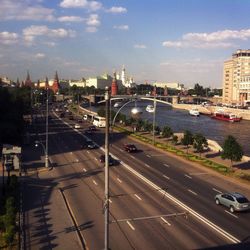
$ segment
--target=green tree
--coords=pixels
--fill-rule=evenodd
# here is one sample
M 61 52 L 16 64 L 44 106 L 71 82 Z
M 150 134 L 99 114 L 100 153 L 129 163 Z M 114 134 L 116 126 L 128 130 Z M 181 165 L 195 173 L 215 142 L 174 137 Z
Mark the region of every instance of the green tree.
M 178 136 L 177 135 L 173 135 L 172 138 L 172 142 L 175 146 L 178 142 Z
M 191 132 L 187 130 L 184 132 L 184 135 L 182 139 L 181 138 L 181 143 L 186 146 L 187 152 L 188 153 L 189 144 L 190 145 L 192 145 L 193 141 L 193 136 Z
M 223 149 L 223 151 L 221 155 L 222 159 L 229 159 L 231 162 L 231 168 L 233 165 L 233 161 L 240 161 L 242 158 L 243 154 L 243 150 L 241 146 L 236 140 L 233 136 L 229 135 L 225 140 L 222 147 Z
M 203 152 L 204 148 L 208 146 L 208 144 L 207 140 L 202 134 L 198 133 L 199 134 L 195 134 L 193 137 L 193 146 L 199 154 L 201 157 L 201 152 Z
M 167 126 L 165 126 L 162 131 L 162 136 L 165 138 L 169 138 L 173 135 L 173 131 L 172 131 L 171 127 Z

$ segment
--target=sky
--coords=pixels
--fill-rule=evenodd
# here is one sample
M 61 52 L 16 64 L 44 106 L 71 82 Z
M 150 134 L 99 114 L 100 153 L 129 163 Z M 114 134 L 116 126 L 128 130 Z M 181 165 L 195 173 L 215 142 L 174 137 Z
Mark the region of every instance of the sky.
M 136 83 L 169 82 L 178 82 L 192 88 L 196 82 L 205 87 L 220 88 L 222 84 L 223 62 L 231 58 L 232 54 L 238 49 L 249 49 L 250 31 L 250 0 L 101 0 L 97 1 L 83 0 L 0 0 L 0 76 L 6 76 L 12 80 L 25 80 L 28 69 L 33 82 L 46 77 L 53 78 L 56 70 L 60 79 L 78 79 L 98 76 L 107 73 L 112 75 L 114 71 L 120 72 L 124 64 L 128 78 L 132 76 Z

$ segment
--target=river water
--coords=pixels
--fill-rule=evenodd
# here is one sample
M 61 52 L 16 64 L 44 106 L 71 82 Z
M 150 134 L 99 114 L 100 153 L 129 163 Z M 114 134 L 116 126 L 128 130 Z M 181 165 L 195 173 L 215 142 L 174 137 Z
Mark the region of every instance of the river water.
M 188 130 L 193 133 L 200 133 L 204 135 L 207 139 L 216 140 L 221 146 L 227 136 L 230 135 L 234 136 L 239 144 L 242 146 L 245 155 L 250 156 L 250 121 L 241 120 L 243 121 L 236 123 L 226 122 L 212 119 L 208 116 L 204 115 L 197 117 L 191 116 L 187 110 L 173 109 L 167 105 L 161 104 L 157 104 L 156 115 L 156 124 L 161 127 L 167 126 L 171 127 L 174 133 L 180 133 Z M 148 104 L 152 104 L 152 102 L 146 102 L 137 102 L 137 106 L 141 108 L 143 112 L 141 116 L 142 119 L 146 119 L 153 122 L 153 113 L 148 113 L 145 109 Z M 128 116 L 130 115 L 131 108 L 135 106 L 134 104 L 129 104 L 120 111 L 124 114 Z M 91 107 L 91 109 L 95 111 L 101 107 Z M 111 108 L 117 110 L 117 109 Z

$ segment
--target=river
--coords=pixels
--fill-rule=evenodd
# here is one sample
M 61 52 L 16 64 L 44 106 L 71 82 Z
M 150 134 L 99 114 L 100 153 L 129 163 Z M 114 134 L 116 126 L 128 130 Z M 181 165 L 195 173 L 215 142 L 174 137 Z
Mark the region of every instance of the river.
M 157 104 L 156 115 L 156 124 L 161 127 L 167 126 L 171 127 L 174 133 L 180 133 L 188 130 L 194 133 L 200 133 L 204 135 L 207 139 L 216 140 L 221 146 L 227 136 L 230 135 L 234 136 L 239 144 L 242 146 L 245 155 L 250 156 L 250 135 L 249 131 L 250 127 L 250 121 L 242 120 L 241 122 L 235 123 L 220 121 L 212 119 L 208 116 L 204 115 L 197 117 L 191 116 L 187 110 L 173 109 L 166 105 L 162 104 Z M 137 106 L 141 108 L 143 112 L 141 116 L 142 119 L 146 119 L 153 122 L 153 113 L 148 113 L 145 109 L 148 104 L 152 104 L 152 102 L 148 102 L 140 101 L 142 102 L 137 102 Z M 134 107 L 134 104 L 129 104 L 123 108 L 121 112 L 126 115 L 130 115 L 131 108 Z M 91 107 L 92 111 L 96 111 L 101 107 Z M 117 110 L 117 109 L 111 108 Z

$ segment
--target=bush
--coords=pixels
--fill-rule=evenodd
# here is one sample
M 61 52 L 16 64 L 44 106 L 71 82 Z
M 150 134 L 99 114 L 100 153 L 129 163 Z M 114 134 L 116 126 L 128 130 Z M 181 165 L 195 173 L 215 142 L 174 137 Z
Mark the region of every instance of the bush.
M 15 234 L 15 226 L 11 225 L 12 226 L 7 227 L 6 232 L 4 234 L 4 239 L 7 245 L 11 245 L 12 241 L 13 242 Z

